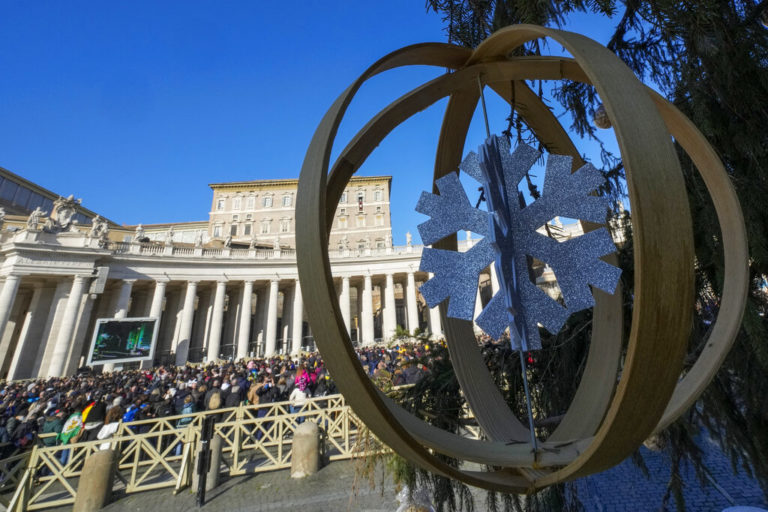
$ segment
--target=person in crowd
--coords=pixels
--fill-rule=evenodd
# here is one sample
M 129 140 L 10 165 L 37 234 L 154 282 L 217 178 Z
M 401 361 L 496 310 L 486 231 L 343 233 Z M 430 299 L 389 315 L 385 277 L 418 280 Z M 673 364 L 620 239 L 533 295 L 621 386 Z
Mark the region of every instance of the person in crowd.
M 55 432 L 57 441 L 51 436 L 46 443 L 69 444 L 78 440 L 98 439 L 98 433 L 108 424 L 107 417 L 113 409 L 120 412 L 120 419 L 124 422 L 178 415 L 189 409 L 196 411 L 210 410 L 214 394 L 218 396 L 218 408 L 233 407 L 244 402 L 248 405 L 290 401 L 292 410 L 299 411 L 310 397 L 319 397 L 336 393 L 335 385 L 324 364 L 321 354 L 314 352 L 298 357 L 278 356 L 215 364 L 160 367 L 149 369 L 129 369 L 107 373 L 98 373 L 98 369 L 80 372 L 73 376 L 5 382 L 0 381 L 0 450 L 30 449 L 37 433 Z M 382 389 L 403 384 L 413 384 L 429 372 L 430 361 L 435 357 L 430 344 L 403 343 L 390 347 L 360 347 L 356 352 L 363 368 Z M 494 341 L 478 338 L 478 344 L 482 350 L 500 350 L 504 345 Z M 68 450 L 63 450 L 62 459 L 68 458 Z M 152 427 L 148 423 L 141 426 L 144 431 Z M 266 414 L 267 408 L 262 408 L 258 414 Z
M 377 386 L 384 391 L 389 391 L 392 387 L 392 374 L 388 370 L 386 361 L 382 358 L 378 363 L 376 369 L 373 373 L 373 379 Z
M 58 444 L 62 445 L 66 445 L 70 443 L 74 443 L 78 441 L 83 432 L 82 412 L 85 407 L 79 401 L 74 404 L 72 413 L 63 424 L 62 428 L 57 437 Z M 69 458 L 70 450 L 66 448 L 60 452 L 60 462 L 65 466 Z
M 106 402 L 102 399 L 100 391 L 93 395 L 93 401 L 83 410 L 83 426 L 84 432 L 82 438 L 83 441 L 88 441 L 95 440 L 99 431 L 104 424 L 106 413 Z
M 176 421 L 176 429 L 181 429 L 186 427 L 195 420 L 193 415 L 197 410 L 196 404 L 191 393 L 185 394 L 184 400 L 178 414 L 184 415 Z M 183 444 L 184 443 L 178 442 L 175 448 L 175 455 L 181 455 Z
M 236 407 L 240 405 L 242 401 L 241 398 L 241 394 L 239 385 L 235 384 L 230 388 L 229 392 L 226 397 L 224 403 L 224 407 L 228 408 L 232 407 Z
M 220 381 L 217 379 L 213 381 L 211 389 L 207 391 L 205 395 L 204 402 L 205 410 L 213 410 L 221 408 L 223 406 L 224 400 L 225 390 L 222 391 Z
M 41 434 L 55 434 L 42 439 L 43 445 L 49 447 L 56 445 L 58 435 L 61 431 L 63 426 L 63 412 L 53 409 L 49 409 L 46 413 L 45 421 L 41 430 Z
M 96 435 L 96 439 L 101 440 L 106 440 L 114 436 L 118 429 L 124 413 L 120 406 L 110 408 L 110 409 L 106 414 L 103 426 L 98 431 Z M 99 449 L 104 450 L 109 449 L 111 443 L 106 442 L 99 445 Z
M 308 395 L 307 391 L 308 387 L 309 379 L 306 377 L 297 380 L 297 384 L 292 391 L 289 398 L 290 402 L 290 410 L 291 414 L 301 412 L 307 401 Z M 296 420 L 297 424 L 301 424 L 304 420 L 303 416 L 298 416 Z

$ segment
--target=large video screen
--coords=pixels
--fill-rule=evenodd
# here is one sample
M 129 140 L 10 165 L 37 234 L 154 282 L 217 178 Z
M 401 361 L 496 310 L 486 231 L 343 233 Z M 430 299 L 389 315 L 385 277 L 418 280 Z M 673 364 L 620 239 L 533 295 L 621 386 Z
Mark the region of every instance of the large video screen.
M 95 365 L 109 363 L 120 363 L 153 359 L 155 343 L 157 336 L 157 318 L 127 318 L 121 319 L 105 318 L 97 320 L 88 357 L 87 365 Z

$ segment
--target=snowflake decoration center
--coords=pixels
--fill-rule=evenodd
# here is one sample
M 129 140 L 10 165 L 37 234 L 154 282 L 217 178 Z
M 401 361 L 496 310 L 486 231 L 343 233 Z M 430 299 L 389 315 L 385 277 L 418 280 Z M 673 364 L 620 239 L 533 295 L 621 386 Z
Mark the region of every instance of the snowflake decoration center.
M 423 192 L 415 210 L 432 218 L 418 226 L 424 245 L 430 245 L 453 233 L 464 230 L 482 235 L 483 239 L 465 253 L 428 248 L 424 248 L 420 269 L 435 275 L 420 287 L 422 295 L 431 308 L 448 299 L 448 316 L 473 321 L 479 274 L 490 264 L 494 264 L 500 287 L 475 321 L 479 327 L 494 338 L 500 337 L 509 326 L 513 347 L 525 350 L 541 349 L 539 323 L 552 333 L 558 332 L 571 313 L 594 306 L 590 285 L 612 294 L 616 288 L 621 270 L 599 259 L 616 250 L 609 233 L 604 227 L 562 242 L 540 233 L 536 230 L 557 215 L 600 224 L 606 223 L 607 199 L 590 194 L 605 180 L 600 172 L 588 163 L 571 174 L 572 157 L 551 154 L 547 160 L 542 196 L 526 206 L 517 186 L 539 157 L 539 151 L 521 143 L 512 153 L 505 137 L 491 136 L 480 148 L 478 153 L 471 152 L 459 167 L 482 185 L 488 211 L 472 207 L 456 172 L 450 173 L 436 181 L 440 195 Z M 555 273 L 564 304 L 552 299 L 529 279 L 529 258 L 535 258 L 547 264 Z

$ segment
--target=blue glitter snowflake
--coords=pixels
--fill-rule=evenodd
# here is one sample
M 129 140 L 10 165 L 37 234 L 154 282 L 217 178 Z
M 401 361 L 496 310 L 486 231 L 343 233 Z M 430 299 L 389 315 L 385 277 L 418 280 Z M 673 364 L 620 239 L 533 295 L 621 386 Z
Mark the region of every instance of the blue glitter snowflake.
M 518 190 L 518 184 L 539 157 L 539 152 L 523 143 L 512 152 L 506 138 L 492 136 L 479 148 L 479 154 L 471 152 L 459 168 L 482 184 L 488 211 L 472 207 L 456 172 L 437 180 L 438 195 L 423 192 L 415 210 L 432 218 L 417 226 L 424 244 L 432 244 L 451 234 L 464 230 L 483 235 L 483 239 L 465 253 L 425 248 L 421 260 L 420 270 L 435 273 L 433 277 L 421 286 L 421 294 L 431 308 L 448 299 L 447 316 L 472 321 L 477 291 L 479 274 L 490 263 L 495 264 L 500 288 L 476 319 L 477 326 L 496 339 L 509 327 L 513 346 L 524 351 L 542 348 L 537 325 L 542 324 L 550 333 L 557 333 L 571 314 L 595 305 L 590 285 L 610 293 L 615 291 L 621 270 L 598 258 L 616 251 L 608 230 L 602 228 L 562 242 L 537 232 L 538 228 L 557 216 L 568 217 L 601 224 L 605 222 L 608 207 L 606 199 L 591 194 L 603 181 L 602 175 L 589 163 L 571 174 L 572 158 L 567 156 L 549 155 L 541 198 L 526 206 Z M 529 256 L 545 262 L 554 272 L 562 294 L 563 304 L 553 299 L 529 279 Z

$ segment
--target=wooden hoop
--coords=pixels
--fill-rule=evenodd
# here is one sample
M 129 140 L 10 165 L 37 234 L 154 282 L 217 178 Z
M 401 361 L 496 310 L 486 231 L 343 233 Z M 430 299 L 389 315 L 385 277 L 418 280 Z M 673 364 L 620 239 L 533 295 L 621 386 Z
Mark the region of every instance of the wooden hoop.
M 340 389 L 355 411 L 387 445 L 421 467 L 480 487 L 509 492 L 530 492 L 553 483 L 604 469 L 622 460 L 656 428 L 660 428 L 683 412 L 706 385 L 727 352 L 740 322 L 746 290 L 746 244 L 739 206 L 722 166 L 702 135 L 674 107 L 651 95 L 616 57 L 595 42 L 575 34 L 531 26 L 516 26 L 497 32 L 473 53 L 451 45 L 429 44 L 408 47 L 382 58 L 347 89 L 327 112 L 313 138 L 302 169 L 297 202 L 297 255 L 300 278 L 305 284 L 305 306 L 316 340 Z M 500 392 L 488 388 L 489 377 L 477 350 L 469 344 L 470 323 L 450 320 L 445 323 L 452 359 L 468 363 L 455 369 L 470 404 L 491 441 L 470 441 L 423 423 L 378 392 L 361 369 L 348 338 L 338 306 L 326 248 L 329 230 L 337 202 L 350 177 L 385 135 L 406 118 L 444 96 L 451 96 L 440 138 L 435 178 L 455 169 L 461 156 L 466 130 L 477 101 L 477 92 L 468 86 L 480 72 L 487 83 L 512 79 L 565 78 L 595 83 L 617 133 L 627 173 L 633 211 L 636 251 L 636 290 L 632 332 L 623 374 L 607 413 L 603 416 L 614 389 L 616 366 L 621 314 L 617 301 L 600 297 L 595 312 L 595 329 L 587 369 L 565 420 L 544 446 L 548 451 L 534 457 L 528 444 L 509 446 L 501 440 L 527 437 L 527 431 L 506 407 L 498 408 Z M 713 196 L 726 244 L 726 276 L 722 308 L 707 349 L 677 388 L 690 322 L 693 295 L 691 226 L 681 174 L 664 121 L 695 162 Z M 387 69 L 408 64 L 425 64 L 459 69 L 410 92 L 379 113 L 342 152 L 326 185 L 330 151 L 337 128 L 348 104 L 363 81 Z M 568 135 L 539 101 L 521 87 L 521 113 L 536 132 L 560 153 L 575 153 Z M 548 58 L 506 60 L 507 52 L 531 38 L 551 36 L 570 50 L 577 60 Z M 456 458 L 509 468 L 490 472 L 459 471 L 437 459 L 428 448 Z M 593 392 L 600 396 L 594 403 L 588 399 Z M 555 471 L 538 469 L 563 466 Z

